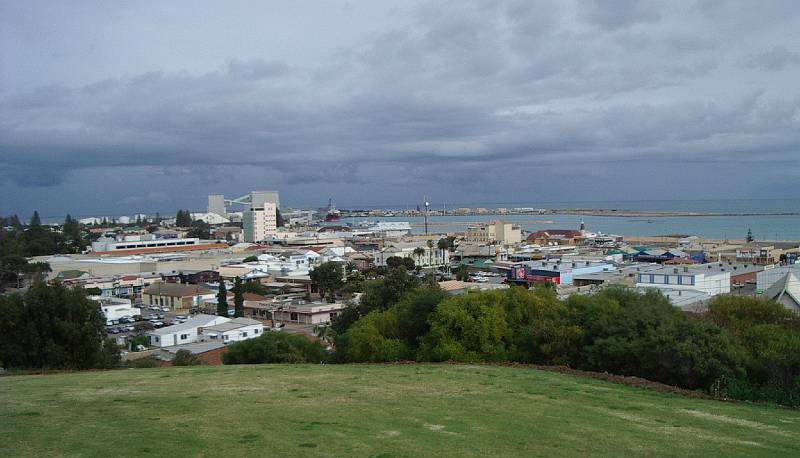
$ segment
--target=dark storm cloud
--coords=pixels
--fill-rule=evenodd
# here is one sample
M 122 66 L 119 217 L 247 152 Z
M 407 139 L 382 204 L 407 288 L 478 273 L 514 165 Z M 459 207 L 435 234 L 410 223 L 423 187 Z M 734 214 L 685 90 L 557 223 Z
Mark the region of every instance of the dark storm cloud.
M 119 63 L 88 79 L 58 67 L 47 76 L 24 69 L 46 64 L 36 61 L 2 77 L 20 84 L 4 84 L 0 99 L 0 171 L 6 182 L 0 189 L 24 199 L 28 188 L 78 189 L 77 182 L 100 174 L 113 173 L 105 205 L 132 204 L 150 205 L 154 196 L 196 193 L 185 201 L 200 207 L 205 192 L 237 192 L 260 187 L 278 187 L 304 206 L 325 200 L 328 193 L 364 199 L 364 203 L 394 202 L 408 190 L 483 196 L 482 201 L 501 200 L 507 188 L 519 193 L 542 192 L 579 177 L 606 182 L 598 198 L 616 198 L 625 193 L 623 177 L 646 170 L 707 166 L 749 175 L 754 187 L 764 191 L 777 174 L 764 159 L 796 172 L 800 159 L 800 91 L 797 86 L 799 42 L 785 39 L 800 26 L 791 4 L 749 4 L 722 2 L 638 2 L 461 1 L 427 2 L 372 11 L 373 5 L 355 2 L 330 12 L 338 21 L 322 21 L 290 35 L 265 36 L 277 26 L 241 17 L 243 34 L 255 44 L 251 49 L 223 38 L 224 30 L 207 30 L 209 40 L 187 46 L 194 58 L 188 70 L 160 57 L 139 56 L 140 64 Z M 672 186 L 696 197 L 702 190 L 693 171 L 685 180 L 652 181 L 642 192 L 652 197 L 671 193 Z M 136 26 L 119 18 L 117 39 L 123 41 L 144 20 L 159 22 L 166 13 L 149 3 L 134 11 Z M 166 29 L 132 49 L 183 40 Z M 45 53 L 52 44 L 44 38 L 31 46 Z M 2 44 L 4 63 L 19 51 Z M 205 25 L 208 19 L 202 9 L 188 15 Z M 707 179 L 718 184 L 734 177 L 709 174 Z M 28 208 L 32 202 L 2 208 Z M 229 48 L 240 49 L 217 60 Z M 302 17 L 318 18 L 312 9 Z M 308 41 L 286 49 L 301 38 Z

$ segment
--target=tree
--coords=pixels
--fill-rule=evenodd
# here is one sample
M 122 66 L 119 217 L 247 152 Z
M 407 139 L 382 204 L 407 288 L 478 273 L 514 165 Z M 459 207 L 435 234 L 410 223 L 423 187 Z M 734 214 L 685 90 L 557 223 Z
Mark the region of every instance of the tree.
M 42 225 L 41 224 L 41 220 L 38 211 L 34 211 L 34 212 L 30 220 L 30 226 L 34 226 L 34 227 Z
M 390 268 L 401 266 L 403 266 L 403 258 L 396 256 L 390 256 L 390 257 L 386 259 L 386 266 Z
M 246 256 L 248 257 L 244 258 L 242 262 L 245 263 L 254 262 L 258 262 L 258 257 L 254 255 L 250 255 L 252 256 Z
M 225 282 L 223 279 L 220 279 L 219 284 L 217 298 L 217 314 L 220 316 L 227 317 L 229 316 L 228 312 L 227 293 Z
M 248 281 L 250 282 L 245 282 L 241 284 L 241 289 L 242 293 L 250 293 L 259 295 L 264 296 L 268 294 L 267 289 L 261 284 L 255 281 Z
M 178 210 L 176 217 L 176 223 L 175 221 L 176 226 L 181 227 L 188 227 L 192 226 L 192 220 L 191 213 L 187 210 Z
M 434 361 L 499 361 L 506 360 L 508 356 L 507 344 L 511 339 L 513 330 L 508 321 L 506 312 L 502 304 L 503 293 L 496 291 L 485 292 L 453 296 L 439 303 L 429 319 L 430 331 L 422 340 L 420 351 L 424 359 Z
M 451 236 L 440 238 L 437 244 L 438 249 L 445 251 L 449 251 L 453 249 L 454 247 L 454 243 L 455 237 Z
M 210 232 L 212 227 L 207 222 L 200 220 L 195 220 L 189 224 L 191 227 L 187 234 L 187 237 L 205 239 L 209 239 L 211 236 Z
M 64 251 L 71 253 L 79 253 L 85 249 L 87 244 L 81 233 L 81 228 L 79 222 L 67 214 L 62 229 L 62 235 L 63 233 L 65 247 Z
M 432 265 L 433 263 L 432 257 L 433 253 L 434 241 L 429 239 L 426 243 L 428 248 L 429 258 L 429 265 Z
M 311 341 L 300 335 L 278 332 L 265 332 L 259 337 L 234 343 L 229 346 L 227 352 L 223 354 L 223 364 L 253 364 L 276 363 L 320 363 L 328 358 L 326 351 L 318 340 Z
M 276 226 L 279 227 L 284 227 L 285 224 L 284 219 L 281 213 L 280 209 L 276 209 Z
M 326 262 L 314 268 L 310 273 L 310 277 L 313 285 L 315 286 L 321 297 L 327 297 L 328 302 L 335 302 L 335 293 L 343 287 L 343 270 L 341 264 L 333 262 Z
M 746 242 L 748 242 L 749 243 L 754 241 L 754 237 L 750 228 L 749 227 L 746 236 Z
M 243 290 L 242 285 L 241 278 L 237 276 L 235 280 L 234 290 L 234 317 L 244 317 L 244 305 Z
M 459 264 L 455 271 L 456 280 L 462 281 L 466 281 L 470 278 L 469 277 L 467 266 L 463 264 Z
M 24 294 L 14 294 L 0 297 L 0 368 L 73 369 L 110 368 L 119 364 L 119 350 L 114 341 L 107 338 L 105 327 L 105 319 L 97 303 L 88 299 L 82 288 L 67 288 L 59 285 L 49 286 L 39 280 Z
M 172 361 L 172 366 L 185 366 L 202 365 L 203 362 L 198 355 L 191 352 L 185 349 L 180 349 L 176 354 Z

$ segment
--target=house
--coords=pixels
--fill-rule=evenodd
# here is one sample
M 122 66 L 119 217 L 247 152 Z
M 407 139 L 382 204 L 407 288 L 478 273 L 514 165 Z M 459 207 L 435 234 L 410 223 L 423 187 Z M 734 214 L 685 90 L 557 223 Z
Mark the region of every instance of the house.
M 423 267 L 439 267 L 448 265 L 450 261 L 448 250 L 439 249 L 435 241 L 432 247 L 427 246 L 427 241 L 416 241 L 414 242 L 394 242 L 390 243 L 382 250 L 376 253 L 374 263 L 377 266 L 387 266 L 386 261 L 392 257 L 409 258 L 413 260 L 416 266 Z
M 324 324 L 330 323 L 333 318 L 338 315 L 345 306 L 343 303 L 325 303 L 319 302 L 307 303 L 299 302 L 301 303 L 278 305 L 273 311 L 273 319 L 277 322 L 288 322 L 313 325 Z
M 697 265 L 686 265 L 679 267 L 664 267 L 637 275 L 636 287 L 651 287 L 667 289 L 699 290 L 710 296 L 721 294 L 730 293 L 731 289 L 731 268 L 725 264 L 710 263 Z
M 150 331 L 146 334 L 149 338 L 151 346 L 160 347 L 167 347 L 191 343 L 198 342 L 205 328 L 228 322 L 230 318 L 212 315 L 199 314 L 192 317 L 183 323 L 178 324 Z
M 124 317 L 128 318 L 141 315 L 141 309 L 132 305 L 131 300 L 122 298 L 94 296 L 89 296 L 89 299 L 98 302 L 108 324 L 119 319 Z
M 185 270 L 180 270 L 178 278 L 179 276 L 180 283 L 187 284 L 215 283 L 220 280 L 220 276 L 218 272 L 213 270 L 199 270 L 195 271 Z
M 762 297 L 774 300 L 782 304 L 788 309 L 798 312 L 800 312 L 800 265 L 795 264 L 767 269 L 757 274 L 756 293 Z
M 262 323 L 253 319 L 240 317 L 232 319 L 226 322 L 204 328 L 202 336 L 203 341 L 213 341 L 225 343 L 225 344 L 258 337 L 265 331 Z
M 142 302 L 147 305 L 153 305 L 161 307 L 167 307 L 172 310 L 185 309 L 200 305 L 203 299 L 209 299 L 214 297 L 217 293 L 201 286 L 196 285 L 173 283 L 155 283 L 146 288 L 142 293 Z
M 161 361 L 163 365 L 170 365 L 179 351 L 184 350 L 198 356 L 203 364 L 212 365 L 219 365 L 223 364 L 222 359 L 222 355 L 229 349 L 223 343 L 211 341 L 199 342 L 175 346 L 163 347 L 157 350 L 152 356 Z
M 638 273 L 636 287 L 640 289 L 647 288 L 655 288 L 661 291 L 670 301 L 674 305 L 688 311 L 701 311 L 705 306 L 705 302 L 712 297 L 721 294 L 731 293 L 731 278 L 736 269 L 726 263 L 709 263 L 708 264 L 661 267 L 647 272 Z

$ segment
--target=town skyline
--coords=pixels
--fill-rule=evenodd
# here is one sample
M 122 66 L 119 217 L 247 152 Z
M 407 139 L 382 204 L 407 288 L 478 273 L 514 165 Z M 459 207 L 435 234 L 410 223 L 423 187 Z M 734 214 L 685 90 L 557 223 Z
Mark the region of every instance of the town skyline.
M 27 213 L 35 208 L 44 214 L 110 212 L 119 207 L 137 207 L 144 211 L 190 207 L 196 196 L 261 188 L 280 189 L 292 205 L 310 207 L 332 199 L 345 205 L 377 205 L 407 201 L 408 192 L 427 194 L 434 201 L 552 201 L 640 199 L 799 198 L 797 188 L 788 186 L 800 173 L 800 68 L 799 18 L 792 2 L 476 2 L 379 3 L 355 2 L 279 5 L 241 2 L 231 5 L 143 2 L 127 5 L 2 2 L 0 88 L 0 213 Z

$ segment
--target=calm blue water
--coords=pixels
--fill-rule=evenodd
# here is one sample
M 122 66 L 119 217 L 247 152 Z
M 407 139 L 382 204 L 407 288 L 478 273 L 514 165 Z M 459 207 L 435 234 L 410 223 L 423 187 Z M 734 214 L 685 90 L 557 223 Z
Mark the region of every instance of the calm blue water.
M 506 215 L 501 218 L 507 221 L 552 221 L 554 224 L 522 224 L 523 229 L 528 230 L 578 228 L 581 220 L 585 222 L 588 230 L 592 231 L 633 236 L 643 236 L 685 234 L 724 239 L 744 239 L 749 227 L 757 240 L 800 240 L 800 215 L 740 216 L 647 217 L 582 216 L 562 215 Z M 750 213 L 785 213 L 800 212 L 800 200 L 780 199 L 776 200 L 684 201 L 632 201 L 610 202 L 545 202 L 524 204 L 516 203 L 478 204 L 460 204 L 446 205 L 449 209 L 460 207 L 512 208 L 517 207 L 550 208 L 597 208 L 629 210 Z M 463 231 L 467 223 L 501 219 L 499 215 L 474 215 L 470 216 L 429 216 L 429 222 L 449 224 L 429 226 L 432 232 L 444 232 Z M 393 218 L 366 218 L 370 220 L 402 221 L 423 224 L 423 217 L 397 217 Z M 349 218 L 342 221 L 356 224 L 364 218 Z M 414 227 L 412 233 L 424 233 L 424 227 Z M 443 208 L 433 202 L 431 208 Z

